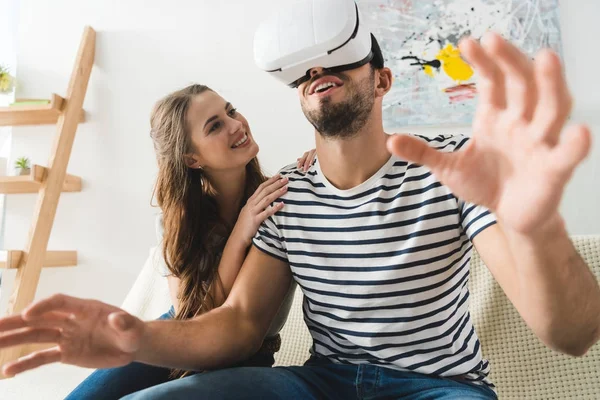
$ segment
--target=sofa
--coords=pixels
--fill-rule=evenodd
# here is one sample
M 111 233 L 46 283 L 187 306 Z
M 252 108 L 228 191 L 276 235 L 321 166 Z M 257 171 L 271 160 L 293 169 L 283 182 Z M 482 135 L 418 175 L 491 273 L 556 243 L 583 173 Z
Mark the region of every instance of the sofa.
M 490 377 L 496 385 L 500 399 L 600 399 L 600 343 L 593 347 L 585 357 L 577 358 L 557 353 L 544 346 L 534 335 L 508 300 L 475 251 L 471 263 L 470 292 L 470 309 L 472 318 L 481 343 L 484 357 L 490 360 L 492 371 Z M 125 310 L 143 319 L 154 319 L 170 308 L 170 298 L 166 279 L 159 274 L 159 265 L 164 262 L 160 251 L 153 247 L 143 268 L 123 304 Z M 295 294 L 294 302 L 287 322 L 282 331 L 282 348 L 276 355 L 276 365 L 300 365 L 307 359 L 312 341 L 302 317 L 302 292 L 298 289 Z M 573 236 L 572 240 L 578 251 L 591 267 L 597 279 L 600 279 L 600 236 Z

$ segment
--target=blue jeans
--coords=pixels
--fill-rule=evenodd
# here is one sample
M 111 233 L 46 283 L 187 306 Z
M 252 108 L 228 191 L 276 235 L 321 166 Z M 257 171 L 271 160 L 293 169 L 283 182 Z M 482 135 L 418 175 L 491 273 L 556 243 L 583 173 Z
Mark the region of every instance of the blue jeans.
M 257 399 L 265 400 L 278 399 L 284 400 L 297 399 L 305 400 L 336 399 L 344 400 L 357 399 L 365 400 L 388 399 L 434 400 L 488 400 L 497 399 L 496 395 L 491 389 L 444 378 L 432 377 L 411 372 L 403 372 L 368 364 L 358 365 L 348 365 L 334 364 L 319 358 L 312 358 L 303 366 L 267 368 L 253 367 L 231 368 L 192 376 L 162 384 L 127 396 L 126 400 L 159 400 L 199 399 L 222 400 Z
M 171 381 L 170 374 L 172 369 L 134 362 L 122 367 L 96 370 L 70 393 L 65 400 L 114 400 L 119 399 L 127 395 Z M 255 366 L 270 367 L 274 362 L 273 355 L 257 354 L 239 365 L 248 365 Z M 170 319 L 174 317 L 174 309 L 172 308 L 157 319 Z

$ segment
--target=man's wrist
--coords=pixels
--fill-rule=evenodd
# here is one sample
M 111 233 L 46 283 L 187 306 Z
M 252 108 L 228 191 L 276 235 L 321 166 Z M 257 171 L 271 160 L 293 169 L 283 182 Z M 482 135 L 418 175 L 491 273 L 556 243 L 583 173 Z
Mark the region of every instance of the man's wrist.
M 151 343 L 153 342 L 152 338 L 153 338 L 156 332 L 157 324 L 154 324 L 155 321 L 143 321 L 143 328 L 138 349 L 134 352 L 133 357 L 134 361 L 141 362 L 148 362 L 147 349 L 152 348 Z
M 510 229 L 509 227 L 503 227 L 506 237 L 514 259 L 519 260 L 519 264 L 522 268 L 527 265 L 538 267 L 548 268 L 548 264 L 561 265 L 566 265 L 573 256 L 573 248 L 563 219 L 558 212 L 536 229 L 525 233 Z
M 560 214 L 557 212 L 549 218 L 543 223 L 538 225 L 536 228 L 526 232 L 521 232 L 517 230 L 513 230 L 510 226 L 502 224 L 502 221 L 499 221 L 505 233 L 513 242 L 516 241 L 533 246 L 546 246 L 557 240 L 561 240 L 563 238 L 568 236 L 564 220 Z

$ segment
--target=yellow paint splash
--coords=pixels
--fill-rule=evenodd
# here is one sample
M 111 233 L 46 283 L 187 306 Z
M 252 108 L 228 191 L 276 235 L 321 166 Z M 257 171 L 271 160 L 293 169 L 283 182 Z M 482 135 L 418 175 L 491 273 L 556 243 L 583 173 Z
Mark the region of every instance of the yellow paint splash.
M 433 69 L 430 65 L 425 65 L 424 68 L 425 75 L 426 74 L 431 77 L 434 77 Z
M 468 80 L 473 76 L 474 72 L 472 68 L 460 57 L 460 50 L 451 44 L 447 44 L 446 47 L 440 50 L 436 57 L 441 63 L 444 71 L 448 76 L 459 84 Z M 433 68 L 427 65 L 424 72 L 433 78 Z

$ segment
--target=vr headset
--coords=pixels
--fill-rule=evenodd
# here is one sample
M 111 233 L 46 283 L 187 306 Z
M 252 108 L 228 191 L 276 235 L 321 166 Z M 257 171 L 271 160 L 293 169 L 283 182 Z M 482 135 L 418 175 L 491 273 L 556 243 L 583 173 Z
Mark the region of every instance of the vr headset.
M 254 39 L 254 56 L 256 65 L 290 87 L 295 88 L 310 79 L 310 69 L 317 67 L 322 67 L 331 72 L 339 72 L 357 68 L 371 62 L 378 68 L 382 68 L 384 64 L 383 56 L 376 40 L 362 20 L 359 9 L 354 0 L 302 0 L 287 5 L 262 23 L 257 29 Z

